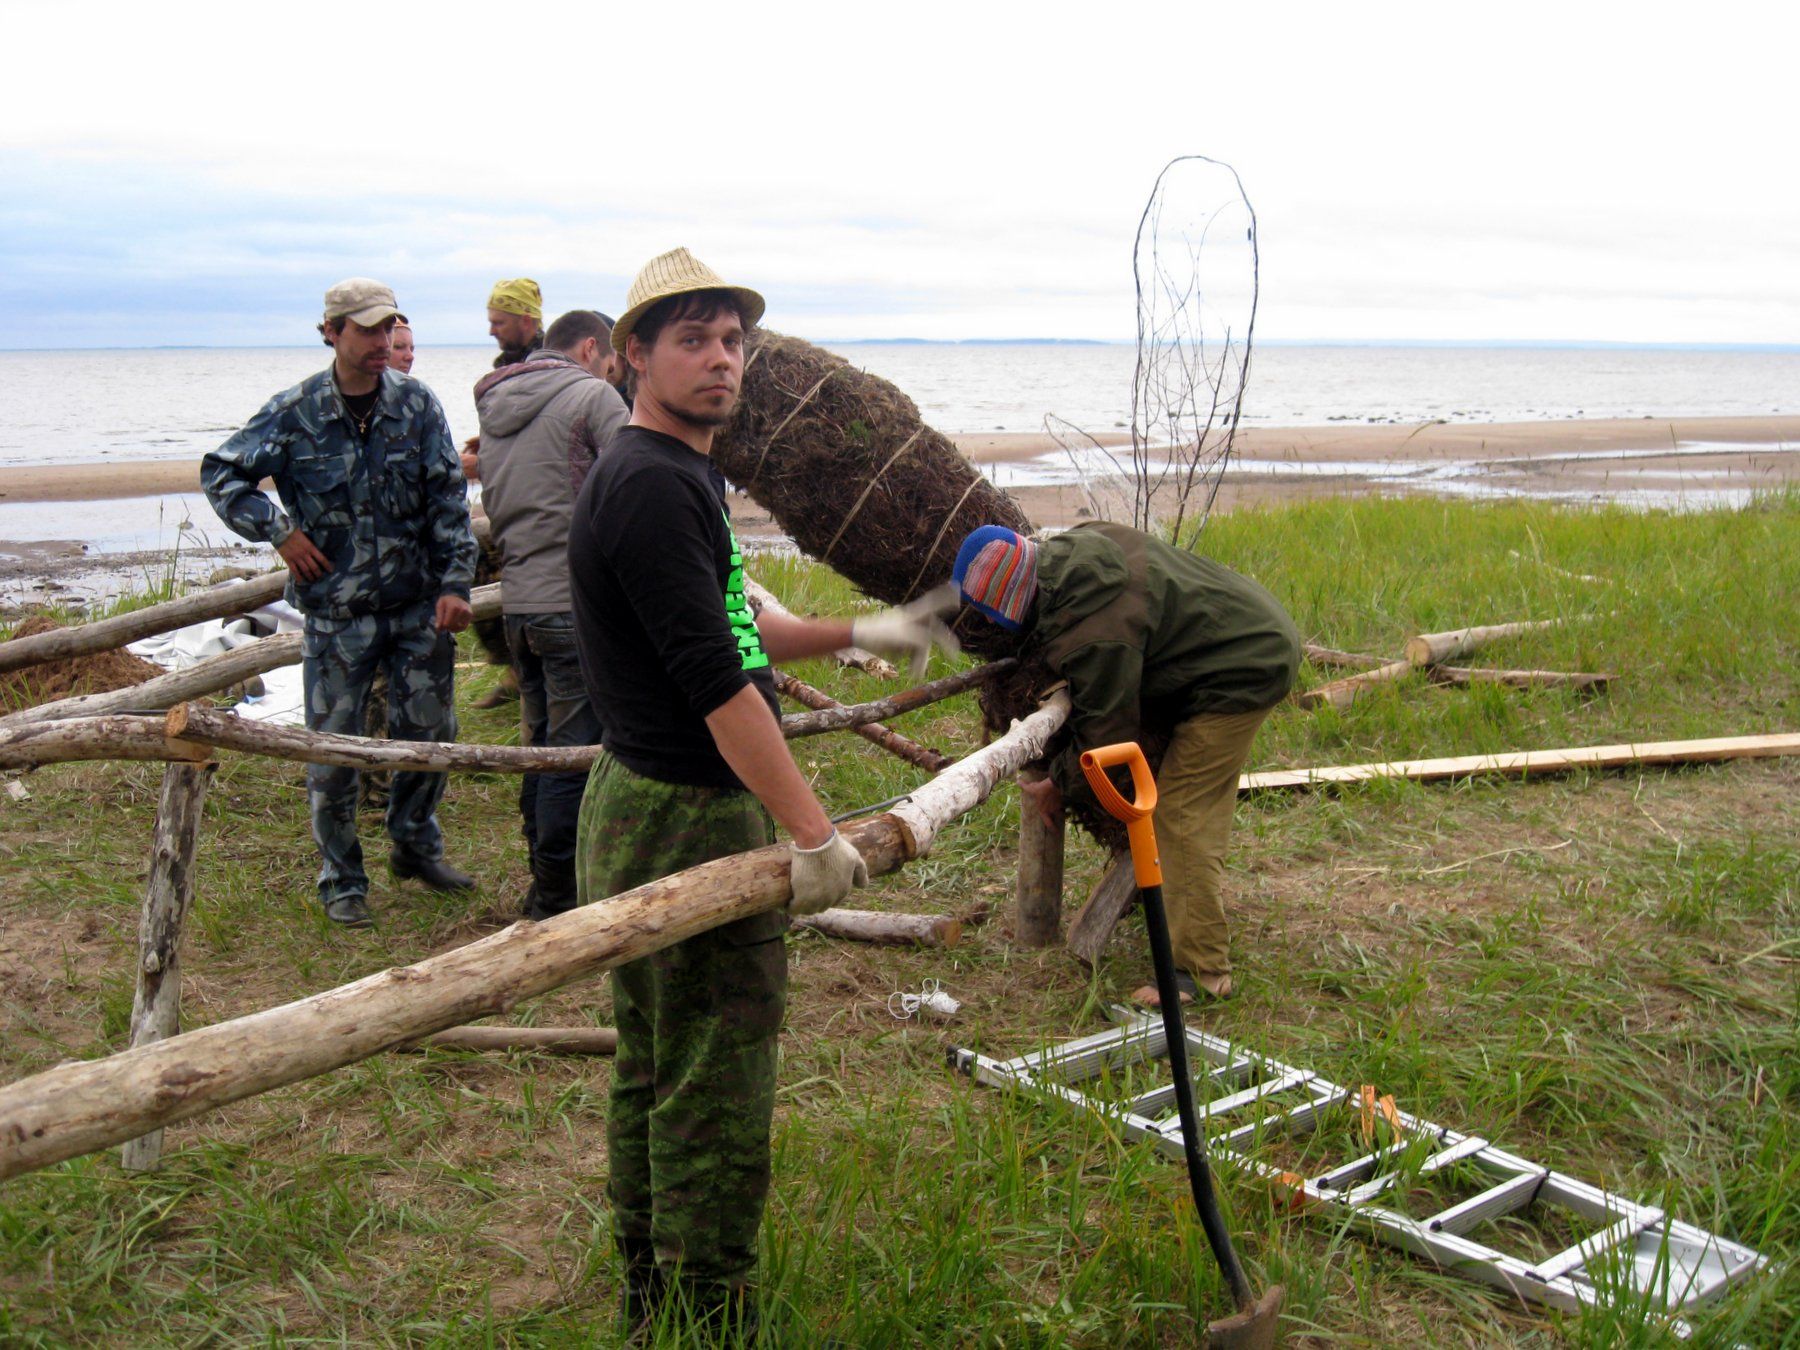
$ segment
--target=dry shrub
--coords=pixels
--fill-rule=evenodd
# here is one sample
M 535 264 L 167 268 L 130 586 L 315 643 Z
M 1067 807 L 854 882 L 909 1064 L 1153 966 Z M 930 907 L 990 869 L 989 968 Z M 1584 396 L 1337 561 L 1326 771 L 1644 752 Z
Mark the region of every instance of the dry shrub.
M 96 654 L 47 662 L 0 675 L 0 706 L 13 709 L 31 707 L 58 699 L 131 687 L 163 673 L 161 668 L 119 648 Z M 14 629 L 13 637 L 26 637 L 60 629 L 63 625 L 46 615 L 35 613 Z

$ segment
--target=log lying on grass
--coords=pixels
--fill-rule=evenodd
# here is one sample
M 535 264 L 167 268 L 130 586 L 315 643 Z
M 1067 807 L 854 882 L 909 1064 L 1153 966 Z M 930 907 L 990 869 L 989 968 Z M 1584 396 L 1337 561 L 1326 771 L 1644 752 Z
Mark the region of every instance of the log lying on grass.
M 125 711 L 162 710 L 227 689 L 243 680 L 279 667 L 298 663 L 302 658 L 300 633 L 277 634 L 123 689 L 55 701 L 0 717 L 0 729 L 39 722 Z M 489 618 L 501 613 L 501 587 L 497 584 L 478 588 L 470 596 L 475 618 Z
M 1610 673 L 1471 668 L 1436 665 L 1427 668 L 1427 676 L 1432 682 L 1457 686 L 1492 683 L 1514 688 L 1567 688 L 1602 693 L 1615 677 Z
M 1452 631 L 1417 635 L 1408 639 L 1404 648 L 1405 659 L 1415 666 L 1439 664 L 1470 653 L 1486 643 L 1503 638 L 1561 626 L 1563 619 L 1551 619 L 1470 627 Z
M 932 772 L 940 771 L 954 761 L 936 750 L 922 745 L 876 721 L 872 721 L 853 727 L 856 734 L 907 762 Z M 841 708 L 845 706 L 821 691 L 782 671 L 777 671 L 775 676 L 777 692 L 813 710 L 821 711 Z
M 834 908 L 794 919 L 794 927 L 817 932 L 823 936 L 872 944 L 950 948 L 959 943 L 964 923 L 956 917 Z
M 1295 701 L 1300 707 L 1310 709 L 1328 705 L 1341 710 L 1350 707 L 1357 697 L 1380 685 L 1403 679 L 1417 668 L 1406 659 L 1384 663 L 1374 668 L 1296 694 Z
M 113 650 L 143 638 L 176 630 L 194 623 L 246 613 L 281 598 L 289 577 L 285 569 L 250 580 L 223 585 L 106 619 L 0 642 L 0 673 L 50 661 Z
M 663 948 L 724 923 L 779 908 L 791 897 L 787 847 L 776 846 L 707 863 L 541 923 L 521 922 L 475 943 L 268 1011 L 213 1025 L 100 1060 L 66 1063 L 0 1089 L 0 1180 L 94 1151 L 238 1100 L 338 1068 L 446 1028 L 503 1013 L 519 1001 Z M 927 854 L 938 830 L 971 810 L 1025 763 L 1037 758 L 1070 713 L 1067 696 L 1059 694 L 1000 739 L 944 771 L 894 811 L 844 831 L 877 876 Z
M 855 668 L 878 678 L 893 679 L 898 677 L 898 670 L 886 660 L 859 647 L 850 646 L 838 650 L 832 654 L 840 666 Z M 756 613 L 766 610 L 778 615 L 791 616 L 791 612 L 770 592 L 752 578 L 745 576 L 744 583 L 746 596 Z
M 613 1055 L 617 1050 L 617 1029 L 596 1027 L 554 1028 L 469 1025 L 452 1027 L 394 1048 L 400 1051 L 422 1051 L 428 1049 L 456 1049 L 493 1052 L 524 1051 L 570 1055 Z
M 1393 778 L 1424 782 L 1490 775 L 1525 777 L 1583 770 L 1709 763 L 1800 754 L 1800 732 L 1769 735 L 1626 744 L 1514 752 L 1485 756 L 1468 756 L 1262 772 L 1240 775 L 1239 794 L 1262 790 L 1292 790 Z

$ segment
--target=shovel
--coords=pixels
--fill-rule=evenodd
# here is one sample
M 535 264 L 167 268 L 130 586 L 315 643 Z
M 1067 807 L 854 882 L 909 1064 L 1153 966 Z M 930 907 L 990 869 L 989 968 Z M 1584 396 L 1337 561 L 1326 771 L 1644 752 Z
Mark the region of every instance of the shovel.
M 1186 1033 L 1162 894 L 1162 878 L 1152 819 L 1158 792 L 1148 762 L 1136 742 L 1125 742 L 1082 753 L 1080 765 L 1102 808 L 1126 826 L 1151 949 L 1181 1129 L 1191 1193 L 1210 1246 L 1229 1287 L 1238 1312 L 1208 1324 L 1205 1345 L 1226 1350 L 1264 1350 L 1277 1344 L 1284 1287 L 1273 1286 L 1257 1299 L 1238 1260 L 1218 1206 L 1202 1144 L 1188 1059 Z M 1133 786 L 1133 801 L 1127 802 L 1110 781 L 1109 768 L 1128 766 Z

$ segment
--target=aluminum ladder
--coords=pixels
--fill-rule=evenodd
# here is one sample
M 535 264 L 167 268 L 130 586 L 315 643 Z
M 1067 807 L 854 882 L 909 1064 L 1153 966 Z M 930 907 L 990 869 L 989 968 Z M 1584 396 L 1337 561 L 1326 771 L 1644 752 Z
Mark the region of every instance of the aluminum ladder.
M 1371 1087 L 1350 1088 L 1189 1027 L 1186 1033 L 1209 1156 L 1215 1165 L 1264 1178 L 1291 1207 L 1343 1215 L 1350 1210 L 1377 1239 L 1437 1263 L 1450 1273 L 1487 1283 L 1529 1302 L 1571 1312 L 1628 1296 L 1660 1303 L 1678 1337 L 1689 1333 L 1678 1312 L 1714 1298 L 1768 1264 L 1767 1257 L 1666 1214 L 1508 1152 L 1486 1138 L 1450 1129 L 1402 1111 Z M 1147 1139 L 1179 1161 L 1184 1150 L 1171 1082 L 1112 1099 L 1083 1092 L 1079 1085 L 1109 1080 L 1167 1056 L 1161 1017 L 1113 1007 L 1117 1028 L 1002 1062 L 957 1046 L 948 1048 L 950 1066 L 989 1086 L 1024 1089 L 1115 1120 L 1132 1140 Z M 1527 1213 L 1585 1235 L 1535 1258 L 1505 1251 L 1471 1235 L 1485 1223 Z M 1368 1151 L 1310 1174 L 1272 1156 L 1329 1121 L 1349 1129 Z M 1453 1197 L 1441 1208 L 1396 1202 L 1452 1182 Z

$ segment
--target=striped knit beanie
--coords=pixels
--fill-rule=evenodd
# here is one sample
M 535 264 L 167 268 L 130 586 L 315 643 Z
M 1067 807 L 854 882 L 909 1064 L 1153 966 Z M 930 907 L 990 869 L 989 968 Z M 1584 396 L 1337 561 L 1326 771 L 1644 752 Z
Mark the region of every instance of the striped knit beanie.
M 964 599 L 989 619 L 1008 631 L 1019 632 L 1037 591 L 1036 542 L 1005 527 L 990 525 L 971 531 L 960 546 L 953 569 L 953 578 L 960 588 Z

